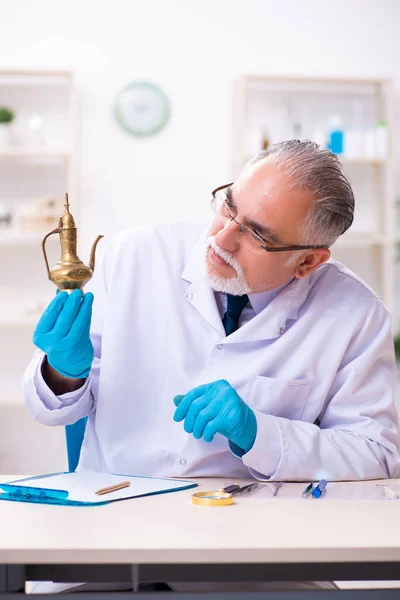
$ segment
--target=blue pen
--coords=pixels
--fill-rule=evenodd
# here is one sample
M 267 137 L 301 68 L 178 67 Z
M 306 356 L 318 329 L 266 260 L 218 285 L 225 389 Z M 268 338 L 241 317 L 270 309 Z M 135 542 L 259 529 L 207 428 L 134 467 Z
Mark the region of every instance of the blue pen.
M 315 498 L 320 498 L 324 489 L 325 489 L 327 485 L 327 481 L 323 479 L 314 487 L 312 494 L 312 497 Z

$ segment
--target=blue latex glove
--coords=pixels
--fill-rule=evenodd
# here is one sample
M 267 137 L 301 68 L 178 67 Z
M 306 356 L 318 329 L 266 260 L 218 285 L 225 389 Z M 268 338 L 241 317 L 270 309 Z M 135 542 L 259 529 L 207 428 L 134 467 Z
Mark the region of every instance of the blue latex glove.
M 86 378 L 90 371 L 94 355 L 94 350 L 89 335 L 92 311 L 93 295 L 89 292 L 83 295 L 80 289 L 76 289 L 69 295 L 65 292 L 58 293 L 44 312 L 37 325 L 33 335 L 33 343 L 46 354 L 49 364 L 62 375 L 69 378 Z
M 216 433 L 220 433 L 246 453 L 252 448 L 256 437 L 257 429 L 257 424 L 254 412 L 240 397 L 231 385 L 226 380 L 220 380 L 209 384 L 201 385 L 191 390 L 184 396 L 176 396 L 173 401 L 177 407 L 173 418 L 177 422 L 184 420 L 184 428 L 187 433 L 192 433 L 195 438 L 199 439 L 203 437 L 206 442 L 211 442 Z

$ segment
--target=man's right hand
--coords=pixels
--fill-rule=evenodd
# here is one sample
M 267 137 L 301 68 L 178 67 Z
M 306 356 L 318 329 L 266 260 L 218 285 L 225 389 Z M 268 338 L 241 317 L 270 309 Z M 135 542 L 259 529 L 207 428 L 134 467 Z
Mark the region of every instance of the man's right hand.
M 33 343 L 46 354 L 49 365 L 64 377 L 75 379 L 82 379 L 87 377 L 90 371 L 94 356 L 94 350 L 89 336 L 92 312 L 93 294 L 89 292 L 83 295 L 81 291 L 77 289 L 69 294 L 62 292 L 58 293 L 44 312 L 38 323 L 33 335 Z

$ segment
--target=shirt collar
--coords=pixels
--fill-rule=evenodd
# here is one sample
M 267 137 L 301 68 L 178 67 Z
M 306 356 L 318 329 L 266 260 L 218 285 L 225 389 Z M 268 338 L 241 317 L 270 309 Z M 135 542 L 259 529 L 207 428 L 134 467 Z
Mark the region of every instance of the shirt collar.
M 257 294 L 250 294 L 249 298 L 256 315 L 245 328 L 240 328 L 228 338 L 233 343 L 245 334 L 241 329 L 246 329 L 247 338 L 251 340 L 278 337 L 285 329 L 286 321 L 290 319 L 294 320 L 298 318 L 299 309 L 307 298 L 311 280 L 309 276 L 301 279 L 295 278 L 290 282 L 273 290 Z M 206 271 L 205 262 L 205 245 L 209 233 L 210 223 L 203 232 L 189 256 L 181 276 L 180 277 L 191 284 L 185 292 L 186 297 L 211 325 L 224 336 L 224 332 L 214 293 L 205 278 Z M 279 294 L 279 306 L 275 306 L 275 300 Z M 264 315 L 259 314 L 265 309 Z
M 249 300 L 252 307 L 256 315 L 260 313 L 264 308 L 270 304 L 274 298 L 278 296 L 283 289 L 293 281 L 293 278 L 291 281 L 284 284 L 268 291 L 259 293 L 252 293 L 248 294 Z

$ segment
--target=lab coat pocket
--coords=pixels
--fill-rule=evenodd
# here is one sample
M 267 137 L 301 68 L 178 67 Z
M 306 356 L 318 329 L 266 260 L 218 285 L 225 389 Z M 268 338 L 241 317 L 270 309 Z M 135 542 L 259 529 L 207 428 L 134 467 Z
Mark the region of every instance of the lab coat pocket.
M 286 380 L 270 378 L 262 376 L 258 376 L 251 387 L 250 391 L 249 402 L 250 407 L 263 413 L 295 420 L 301 420 L 302 415 L 310 392 L 313 381 L 312 379 Z

